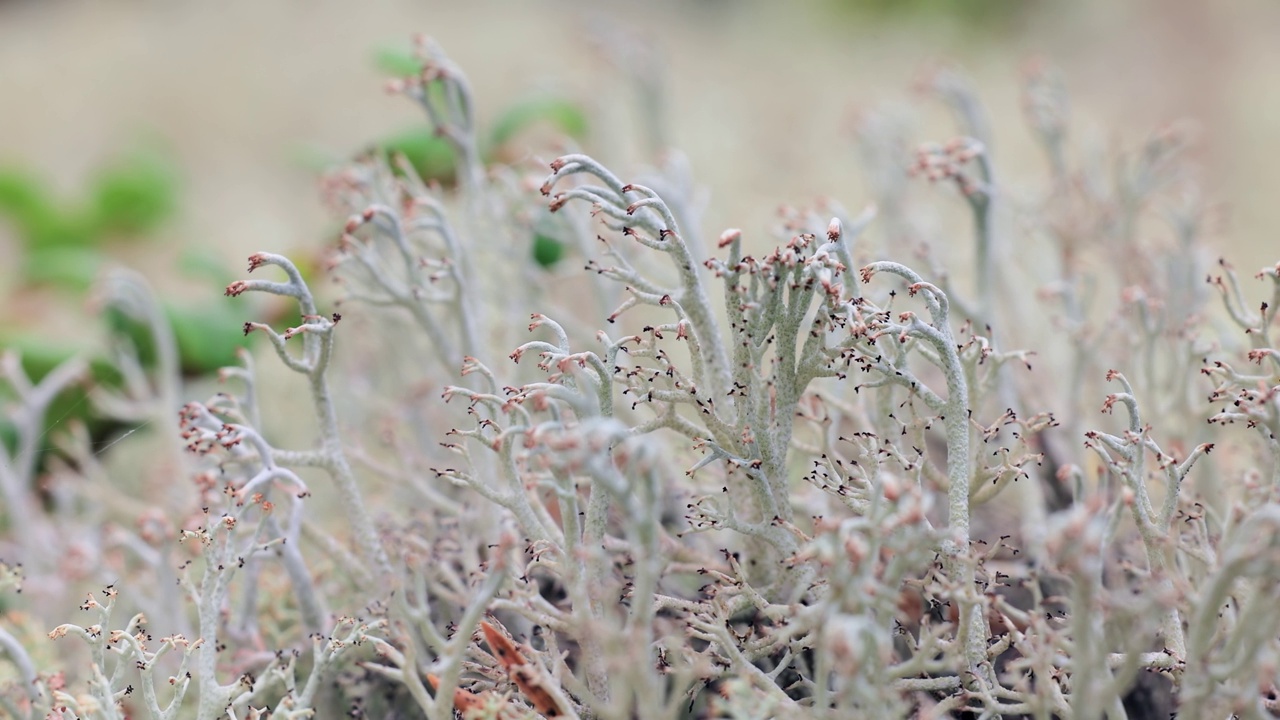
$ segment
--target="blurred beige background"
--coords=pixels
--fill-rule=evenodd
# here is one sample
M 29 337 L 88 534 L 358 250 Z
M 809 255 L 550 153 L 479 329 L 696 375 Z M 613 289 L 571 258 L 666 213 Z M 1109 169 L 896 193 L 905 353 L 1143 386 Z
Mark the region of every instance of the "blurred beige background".
M 1019 69 L 1029 55 L 1043 56 L 1062 69 L 1072 94 L 1074 122 L 1109 141 L 1138 141 L 1148 129 L 1178 118 L 1195 118 L 1203 129 L 1198 150 L 1210 191 L 1229 211 L 1219 242 L 1243 269 L 1274 262 L 1280 171 L 1280 4 L 1263 0 L 1031 1 L 996 30 L 930 13 L 880 15 L 850 11 L 840 0 L 797 2 L 699 0 L 640 3 L 405 0 L 361 3 L 325 1 L 0 0 L 0 163 L 31 167 L 73 195 L 94 167 L 141 135 L 156 134 L 171 147 L 183 179 L 182 209 L 161 233 L 171 245 L 195 242 L 235 260 L 256 249 L 285 250 L 325 242 L 331 226 L 316 197 L 313 173 L 299 158 L 318 149 L 337 158 L 356 151 L 372 139 L 420 121 L 409 102 L 385 95 L 371 58 L 376 48 L 403 44 L 414 31 L 435 36 L 472 78 L 482 120 L 532 87 L 549 87 L 584 103 L 598 121 L 588 148 L 623 163 L 643 161 L 631 131 L 632 97 L 591 44 L 600 27 L 622 27 L 659 47 L 667 65 L 667 119 L 675 144 L 689 155 L 698 180 L 713 191 L 705 230 L 766 227 L 777 204 L 831 196 L 856 209 L 866 198 L 850 128 L 854 111 L 909 96 L 911 83 L 931 62 L 955 61 L 973 77 L 995 120 L 998 161 L 1008 180 L 1043 176 L 1043 159 L 1023 123 L 1018 103 Z M 940 109 L 920 140 L 949 138 L 954 132 Z M 11 252 L 12 233 L 0 223 L 0 265 Z M 158 246 L 138 245 L 130 261 L 145 262 Z

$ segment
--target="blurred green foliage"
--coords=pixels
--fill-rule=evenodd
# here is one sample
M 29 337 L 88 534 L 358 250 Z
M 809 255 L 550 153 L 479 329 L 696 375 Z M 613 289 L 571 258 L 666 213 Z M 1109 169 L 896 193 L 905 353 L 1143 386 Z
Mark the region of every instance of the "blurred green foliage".
M 422 62 L 410 51 L 395 47 L 382 47 L 375 52 L 375 64 L 382 73 L 394 77 L 401 77 L 417 75 L 422 71 Z
M 532 128 L 541 125 L 548 126 L 567 137 L 581 143 L 587 135 L 588 123 L 586 115 L 579 105 L 563 98 L 541 96 L 516 103 L 502 110 L 489 130 L 482 153 L 487 158 Z M 405 156 L 424 179 L 447 183 L 453 179 L 456 158 L 452 146 L 430 127 L 416 126 L 377 143 L 378 149 L 387 154 L 399 153 Z M 375 55 L 375 63 L 379 70 L 392 77 L 418 76 L 422 70 L 422 62 L 410 52 L 396 48 L 381 48 Z M 443 81 L 433 81 L 427 87 L 427 92 L 435 104 L 443 104 Z
M 109 253 L 108 245 L 113 242 L 137 242 L 151 239 L 177 209 L 180 187 L 177 170 L 158 147 L 147 146 L 120 155 L 94 173 L 82 200 L 76 201 L 56 197 L 41 177 L 19 168 L 0 168 L 0 222 L 8 223 L 15 232 L 22 271 L 20 292 L 33 285 L 44 285 L 75 301 L 83 303 Z M 181 372 L 192 375 L 209 373 L 236 361 L 235 352 L 245 344 L 241 318 L 233 307 L 220 303 L 182 306 L 160 299 L 160 303 L 177 345 Z M 20 352 L 23 371 L 36 384 L 56 367 L 74 357 L 94 354 L 92 332 L 79 342 L 55 340 L 27 325 L 29 318 L 9 316 L 0 309 L 0 348 Z M 91 360 L 90 371 L 82 385 L 66 390 L 56 399 L 46 414 L 46 434 L 58 425 L 74 420 L 85 424 L 95 442 L 122 427 L 95 416 L 86 395 L 90 386 L 118 387 L 122 378 L 109 361 L 99 357 Z M 144 368 L 154 367 L 156 360 L 155 340 L 145 323 L 111 306 L 102 314 L 106 330 L 131 344 Z M 181 270 L 187 277 L 206 278 L 214 288 L 224 286 L 234 278 L 222 262 L 210 254 L 190 251 L 183 256 Z M 9 419 L 0 419 L 0 441 L 12 452 L 16 442 L 15 428 Z M 8 388 L 0 390 L 0 398 L 13 399 Z
M 533 258 L 538 265 L 545 268 L 550 268 L 557 264 L 565 255 L 566 249 L 564 242 L 551 236 L 535 232 L 533 242 Z
M 51 285 L 76 293 L 87 291 L 92 284 L 106 257 L 99 249 L 90 246 L 84 247 L 72 245 L 49 244 L 27 249 L 23 257 L 23 282 L 29 285 Z
M 17 168 L 0 169 L 0 217 L 12 224 L 20 241 L 24 284 L 48 284 L 79 297 L 90 287 L 107 255 L 106 242 L 148 240 L 175 211 L 180 188 L 176 169 L 157 147 L 143 147 L 116 158 L 93 175 L 84 204 L 56 199 L 39 177 Z M 161 302 L 178 342 L 183 372 L 194 374 L 207 373 L 234 362 L 236 349 L 244 344 L 240 321 L 222 304 L 192 309 Z M 212 286 L 223 287 L 234 278 L 218 257 L 192 250 L 183 255 L 181 271 L 187 276 L 207 278 Z M 107 313 L 108 328 L 125 333 L 138 349 L 145 366 L 155 361 L 149 334 L 141 327 Z M 75 353 L 31 346 L 26 349 L 42 357 L 69 357 Z M 0 317 L 0 326 L 21 325 L 21 318 Z M 0 336 L 9 347 L 13 338 Z M 38 381 L 44 371 L 32 375 Z
M 486 140 L 480 154 L 489 162 L 518 142 L 522 137 L 538 128 L 547 128 L 580 144 L 587 139 L 589 125 L 586 113 L 578 103 L 554 96 L 538 96 L 514 103 L 501 110 L 486 134 L 476 134 Z M 422 179 L 446 185 L 451 184 L 455 178 L 457 157 L 453 146 L 428 125 L 418 125 L 378 142 L 375 148 L 389 160 L 402 154 Z M 422 62 L 409 51 L 396 48 L 381 48 L 375 55 L 375 64 L 381 72 L 394 77 L 418 76 L 422 70 Z M 540 267 L 550 268 L 561 260 L 566 250 L 564 243 L 551 235 L 535 231 L 530 238 L 530 255 Z M 427 92 L 434 100 L 442 100 L 443 83 L 436 81 L 427 86 Z
M 838 10 L 852 15 L 867 16 L 882 21 L 905 21 L 934 20 L 962 25 L 969 30 L 1003 32 L 1010 29 L 1042 0 L 829 0 L 830 4 Z
M 178 180 L 176 171 L 170 162 L 156 151 L 144 149 L 136 152 L 102 169 L 92 183 L 92 204 L 89 211 L 93 220 L 92 225 L 100 232 L 108 235 L 140 237 L 154 230 L 173 213 L 177 204 Z
M 137 240 L 153 232 L 176 210 L 178 190 L 177 174 L 171 163 L 156 148 L 141 148 L 115 159 L 96 174 L 89 188 L 87 201 L 78 203 L 56 197 L 41 178 L 20 168 L 0 168 L 0 220 L 11 224 L 22 244 L 23 280 L 34 284 L 51 284 L 78 291 L 87 290 L 104 257 L 99 249 L 105 240 Z
M 389 160 L 396 155 L 402 155 L 412 166 L 419 177 L 428 182 L 434 181 L 443 184 L 448 184 L 453 181 L 456 169 L 456 154 L 454 149 L 444 138 L 439 136 L 430 128 L 415 126 L 378 142 L 377 150 Z
M 90 242 L 93 236 L 92 219 L 80 212 L 70 211 L 60 205 L 38 178 L 22 170 L 13 168 L 0 168 L 0 215 L 11 223 L 27 248 L 83 246 Z
M 91 438 L 101 438 L 124 427 L 121 423 L 104 419 L 96 415 L 88 398 L 90 386 L 118 387 L 123 379 L 112 363 L 99 357 L 90 361 L 87 375 L 79 385 L 72 386 L 56 397 L 47 410 L 37 452 L 37 466 L 43 466 L 44 459 L 54 444 L 50 435 L 56 427 L 72 422 L 81 422 L 89 432 Z M 33 333 L 7 333 L 0 337 L 0 345 L 20 354 L 22 371 L 36 384 L 61 364 L 80 354 L 82 350 L 70 344 L 60 344 L 46 336 Z M 11 456 L 15 453 L 18 439 L 16 426 L 10 418 L 0 418 L 0 441 Z M 9 385 L 0 385 L 0 401 L 9 402 L 17 399 Z
M 545 125 L 578 142 L 584 141 L 587 135 L 588 125 L 585 113 L 576 103 L 557 97 L 538 97 L 515 104 L 504 110 L 494 122 L 489 135 L 489 145 L 491 149 L 503 146 L 511 142 L 524 132 L 539 125 Z

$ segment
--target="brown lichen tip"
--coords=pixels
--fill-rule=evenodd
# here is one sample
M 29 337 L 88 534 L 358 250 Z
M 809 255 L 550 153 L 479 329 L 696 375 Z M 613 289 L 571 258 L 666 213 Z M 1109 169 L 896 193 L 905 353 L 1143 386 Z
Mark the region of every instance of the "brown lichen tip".
M 554 696 L 545 686 L 546 680 L 534 665 L 530 664 L 506 634 L 486 621 L 481 621 L 480 626 L 486 642 L 495 657 L 507 672 L 509 677 L 523 696 L 537 712 L 550 719 L 566 717 Z
M 527 660 L 505 634 L 486 621 L 481 621 L 480 626 L 485 638 L 486 643 L 490 648 L 495 657 L 508 673 L 512 672 L 515 667 L 527 664 Z
M 483 700 L 481 696 L 460 688 L 455 688 L 453 696 L 453 701 L 454 709 L 459 712 L 464 714 L 473 709 L 478 710 L 482 708 L 483 704 Z M 428 674 L 427 679 L 433 690 L 438 690 L 440 683 L 440 678 L 433 674 Z

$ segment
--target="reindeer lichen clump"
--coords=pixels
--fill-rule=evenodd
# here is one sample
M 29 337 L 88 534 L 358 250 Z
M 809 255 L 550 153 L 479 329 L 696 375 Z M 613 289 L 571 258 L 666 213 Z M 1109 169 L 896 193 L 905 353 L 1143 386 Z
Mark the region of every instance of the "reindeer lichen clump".
M 121 418 L 179 417 L 162 488 L 123 503 L 100 484 L 50 480 L 52 512 L 39 509 L 33 456 L 51 398 L 84 374 L 71 363 L 36 383 L 6 360 L 18 443 L 0 446 L 5 548 L 30 562 L 0 566 L 0 590 L 31 585 L 43 600 L 65 597 L 73 586 L 54 527 L 108 527 L 85 582 L 116 578 L 82 603 L 88 622 L 57 625 L 50 638 L 79 637 L 89 655 L 60 662 L 25 627 L 0 625 L 2 707 L 16 718 L 409 716 L 486 718 L 1133 717 L 1135 687 L 1181 717 L 1266 716 L 1279 710 L 1280 598 L 1280 359 L 1270 333 L 1280 301 L 1280 266 L 1262 271 L 1275 295 L 1253 313 L 1231 267 L 1208 273 L 1200 251 L 1203 205 L 1180 158 L 1183 136 L 1166 130 L 1105 166 L 1075 162 L 1061 83 L 1043 67 L 1028 74 L 1026 110 L 1050 160 L 1044 193 L 1014 196 L 996 175 L 995 143 L 977 97 L 957 73 L 939 72 L 932 87 L 959 119 L 962 137 L 902 153 L 903 125 L 873 112 L 859 126 L 879 206 L 851 217 L 830 201 L 810 210 L 784 208 L 772 244 L 734 228 L 705 248 L 682 162 L 626 182 L 591 155 L 571 151 L 549 163 L 484 164 L 469 82 L 434 44 L 419 44 L 420 72 L 389 87 L 419 103 L 457 158 L 453 188 L 423 182 L 410 162 L 370 153 L 326 175 L 321 190 L 344 223 L 326 270 L 343 285 L 342 313 L 331 311 L 288 257 L 257 252 L 248 268 L 284 274 L 231 283 L 227 296 L 279 295 L 298 306 L 294 328 L 247 321 L 304 388 L 317 439 L 309 449 L 283 447 L 251 355 L 223 373 L 224 392 L 187 404 L 174 362 L 144 371 L 126 347 L 116 349 L 124 391 L 94 390 L 94 405 Z M 971 217 L 973 293 L 931 256 L 916 176 L 954 188 Z M 585 273 L 546 269 L 514 252 L 540 233 L 552 233 L 585 263 Z M 62 437 L 62 478 L 108 476 L 82 433 Z M 105 296 L 141 319 L 156 309 L 140 278 L 117 276 Z M 1012 220 L 1049 260 L 1029 269 L 1007 249 Z M 1222 294 L 1233 329 L 1212 323 L 1202 275 Z M 1171 236 L 1153 231 L 1151 207 L 1171 208 Z M 173 477 L 193 478 L 195 490 L 172 491 Z M 167 325 L 152 323 L 158 345 L 168 347 Z M 1115 313 L 1089 300 L 1118 297 Z

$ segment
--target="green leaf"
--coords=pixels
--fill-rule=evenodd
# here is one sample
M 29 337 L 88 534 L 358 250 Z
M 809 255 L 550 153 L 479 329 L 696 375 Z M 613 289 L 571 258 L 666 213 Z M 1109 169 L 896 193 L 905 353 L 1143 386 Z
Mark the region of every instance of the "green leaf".
M 378 144 L 379 150 L 387 155 L 389 160 L 393 154 L 401 154 L 405 156 L 418 174 L 426 181 L 434 180 L 444 183 L 451 182 L 455 179 L 456 161 L 456 154 L 452 146 L 444 138 L 437 136 L 430 128 L 418 127 L 401 133 Z
M 44 217 L 54 214 L 52 201 L 40 180 L 15 168 L 0 169 L 0 213 L 7 217 L 25 234 L 26 230 L 31 224 L 40 222 Z
M 560 240 L 537 232 L 533 237 L 532 250 L 532 257 L 537 264 L 544 268 L 551 268 L 563 259 L 565 252 L 565 244 Z
M 229 305 L 217 304 L 193 308 L 178 307 L 165 303 L 162 308 L 176 342 L 181 372 L 188 375 L 204 375 L 237 362 L 236 351 L 248 343 L 243 333 L 243 318 Z M 146 323 L 116 308 L 108 308 L 104 318 L 112 331 L 126 337 L 133 344 L 140 363 L 145 367 L 153 367 L 158 358 L 155 341 Z
M 98 173 L 92 189 L 93 216 L 99 229 L 110 234 L 140 237 L 151 232 L 173 213 L 177 205 L 177 172 L 171 164 L 156 150 L 140 150 L 118 160 Z
M 244 321 L 240 312 L 230 304 L 214 304 L 190 308 L 165 307 L 178 347 L 182 371 L 189 375 L 199 375 L 211 373 L 227 366 L 237 364 L 237 350 L 248 345 L 243 330 Z
M 26 282 L 34 284 L 47 284 L 78 292 L 83 292 L 89 289 L 97 276 L 98 270 L 104 260 L 104 256 L 94 248 L 47 242 L 28 249 L 24 262 L 23 278 Z
M 384 47 L 377 50 L 375 56 L 375 63 L 379 70 L 388 75 L 399 77 L 418 75 L 422 69 L 422 63 L 412 52 L 397 48 Z
M 23 371 L 33 383 L 37 383 L 62 363 L 77 355 L 85 353 L 88 349 L 71 344 L 52 341 L 46 336 L 13 331 L 0 333 L 0 347 L 18 352 L 20 356 Z M 120 377 L 114 367 L 106 359 L 96 358 L 90 361 L 91 374 L 98 382 L 117 383 Z
M 11 168 L 0 171 L 0 214 L 11 222 L 27 249 L 35 249 L 56 246 L 60 247 L 83 246 L 93 242 L 95 234 L 93 224 L 80 213 L 72 212 L 61 206 L 50 195 L 39 179 L 19 170 Z
M 119 426 L 98 416 L 88 398 L 87 388 L 82 385 L 72 385 L 58 395 L 48 407 L 44 418 L 43 437 L 38 466 L 43 466 L 43 459 L 52 443 L 48 438 L 51 433 L 73 421 L 84 422 L 92 437 Z M 0 333 L 0 346 L 17 351 L 20 355 L 23 371 L 33 383 L 37 383 L 60 365 L 78 355 L 83 355 L 86 349 L 67 344 L 52 343 L 45 337 L 21 333 Z M 119 387 L 122 379 L 116 368 L 104 358 L 92 358 L 89 365 L 89 383 L 107 387 Z M 0 440 L 11 453 L 16 446 L 17 430 L 9 418 L 0 416 Z M 4 386 L 0 391 L 0 398 L 12 400 L 12 391 Z
M 586 114 L 575 104 L 563 99 L 546 97 L 534 99 L 519 103 L 506 110 L 494 124 L 490 136 L 492 146 L 497 147 L 506 144 L 522 132 L 540 123 L 545 123 L 567 136 L 579 141 L 586 137 L 588 124 Z

